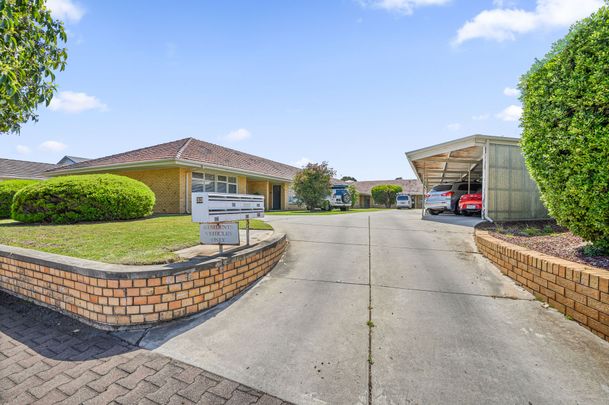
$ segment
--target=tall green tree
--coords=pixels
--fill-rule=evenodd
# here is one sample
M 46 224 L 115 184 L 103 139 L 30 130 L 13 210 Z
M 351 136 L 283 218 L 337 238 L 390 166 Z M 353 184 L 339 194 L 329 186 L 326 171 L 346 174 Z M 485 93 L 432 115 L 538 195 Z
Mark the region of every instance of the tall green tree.
M 601 249 L 609 250 L 609 8 L 605 5 L 589 17 L 574 25 L 567 36 L 555 44 L 545 58 L 535 63 L 521 79 L 520 84 L 523 113 L 521 124 L 523 131 L 521 144 L 527 166 L 539 189 L 551 216 L 574 233 L 591 242 Z
M 67 58 L 67 50 L 61 46 L 67 38 L 62 22 L 52 18 L 50 11 L 45 4 L 45 0 L 0 0 L 0 133 L 19 133 L 22 125 L 31 120 L 38 121 L 36 110 L 39 103 L 49 104 L 56 90 L 54 70 L 64 71 Z
M 402 192 L 402 187 L 397 185 L 381 185 L 375 186 L 371 189 L 371 193 L 372 197 L 377 204 L 385 205 L 386 208 L 391 208 L 396 199 L 398 193 Z
M 329 167 L 327 162 L 323 162 L 319 164 L 315 163 L 308 163 L 303 169 L 298 172 L 294 178 L 292 187 L 297 199 L 306 206 L 307 210 L 312 210 L 321 206 L 322 202 L 331 192 L 331 180 L 335 174 L 335 171 Z

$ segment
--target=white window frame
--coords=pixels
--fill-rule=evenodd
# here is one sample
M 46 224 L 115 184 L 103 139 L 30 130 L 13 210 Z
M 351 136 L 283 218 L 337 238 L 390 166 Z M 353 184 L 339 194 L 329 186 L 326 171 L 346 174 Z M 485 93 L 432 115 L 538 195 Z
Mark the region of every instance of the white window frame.
M 192 177 L 191 192 L 219 192 L 233 194 L 238 194 L 238 180 L 237 176 L 232 176 L 228 175 L 203 172 L 193 172 Z M 201 190 L 198 187 L 195 191 L 195 186 L 202 186 Z M 202 176 L 202 178 L 198 178 L 195 176 Z

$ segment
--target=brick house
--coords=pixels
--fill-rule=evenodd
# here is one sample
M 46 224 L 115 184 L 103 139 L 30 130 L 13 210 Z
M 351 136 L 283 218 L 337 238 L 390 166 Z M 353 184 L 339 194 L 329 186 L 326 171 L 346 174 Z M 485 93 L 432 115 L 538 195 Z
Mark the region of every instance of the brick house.
M 265 196 L 266 210 L 277 210 L 294 208 L 289 204 L 289 186 L 298 168 L 235 150 L 192 138 L 187 138 L 174 141 L 60 167 L 56 167 L 46 172 L 49 176 L 102 173 L 110 173 L 126 176 L 140 181 L 148 185 L 156 195 L 155 213 L 190 213 L 191 191 L 204 191 L 228 193 L 257 194 Z

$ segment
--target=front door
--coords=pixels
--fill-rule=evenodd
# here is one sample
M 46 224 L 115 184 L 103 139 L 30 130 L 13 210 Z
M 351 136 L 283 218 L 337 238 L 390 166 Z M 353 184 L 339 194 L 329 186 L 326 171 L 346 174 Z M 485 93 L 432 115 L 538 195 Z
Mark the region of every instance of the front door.
M 272 210 L 281 210 L 282 190 L 282 186 L 280 185 L 273 185 L 272 192 Z

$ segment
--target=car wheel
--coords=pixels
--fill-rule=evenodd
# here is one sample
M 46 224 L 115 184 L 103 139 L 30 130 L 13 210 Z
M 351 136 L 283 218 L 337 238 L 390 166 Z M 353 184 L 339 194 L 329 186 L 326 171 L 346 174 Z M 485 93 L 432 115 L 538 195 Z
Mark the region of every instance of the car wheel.
M 347 211 L 347 207 L 340 207 L 340 210 L 343 211 Z
M 440 212 L 438 211 L 429 209 L 428 211 L 430 215 L 439 215 Z

